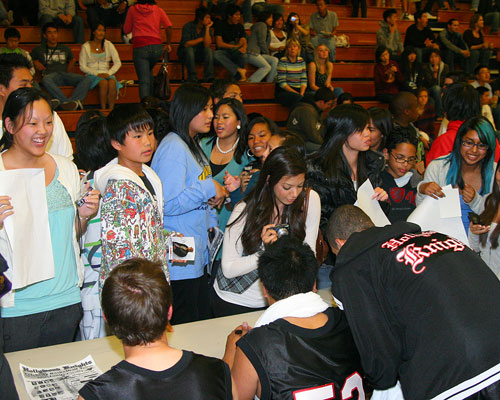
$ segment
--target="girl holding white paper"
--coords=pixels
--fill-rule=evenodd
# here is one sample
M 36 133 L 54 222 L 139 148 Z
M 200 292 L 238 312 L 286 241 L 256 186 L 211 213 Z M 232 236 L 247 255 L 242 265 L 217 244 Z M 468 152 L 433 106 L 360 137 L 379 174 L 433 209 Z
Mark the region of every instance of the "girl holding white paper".
M 370 150 L 371 140 L 371 134 L 369 129 L 370 115 L 363 107 L 353 104 L 343 104 L 333 109 L 327 117 L 324 142 L 321 148 L 311 156 L 307 176 L 309 185 L 320 195 L 322 205 L 320 226 L 324 231 L 330 216 L 337 207 L 347 204 L 354 204 L 357 200 L 357 189 L 369 178 L 375 192 L 374 198 L 380 201 L 388 200 L 388 195 L 381 187 L 382 183 L 381 174 L 384 168 L 384 157 Z
M 498 164 L 495 173 L 495 177 L 492 191 L 485 200 L 485 209 L 480 215 L 480 224 L 470 224 L 469 237 L 470 246 L 475 251 L 480 252 L 481 257 L 500 280 L 500 248 L 499 244 L 500 228 L 500 164 Z
M 32 88 L 20 88 L 10 94 L 5 105 L 3 116 L 4 135 L 0 142 L 0 171 L 30 168 L 44 169 L 46 191 L 40 195 L 47 198 L 48 222 L 52 246 L 51 252 L 54 260 L 54 277 L 12 291 L 9 300 L 2 299 L 2 308 L 4 351 L 8 352 L 68 342 L 74 340 L 82 313 L 80 302 L 80 286 L 83 280 L 83 267 L 81 263 L 77 235 L 81 235 L 86 228 L 87 220 L 96 213 L 99 201 L 99 192 L 90 189 L 81 206 L 77 207 L 75 203 L 80 197 L 80 178 L 76 166 L 66 158 L 46 153 L 46 148 L 53 131 L 53 113 L 48 100 L 40 91 Z M 0 249 L 10 250 L 5 227 L 0 232 Z M 45 267 L 36 262 L 36 254 L 33 254 L 33 265 L 28 267 L 35 271 Z M 16 209 L 14 204 L 14 212 L 20 215 L 37 211 Z M 8 254 L 13 257 L 12 252 L 2 250 L 2 254 Z M 30 227 L 24 233 L 30 235 Z M 9 262 L 14 270 L 17 266 Z
M 444 197 L 442 187 L 450 184 L 459 189 L 462 215 L 462 221 L 467 232 L 469 228 L 469 219 L 468 212 L 481 213 L 484 203 L 484 196 L 490 193 L 493 183 L 493 171 L 495 170 L 494 153 L 496 142 L 495 132 L 491 124 L 486 118 L 481 116 L 471 118 L 464 122 L 458 130 L 451 153 L 432 161 L 426 169 L 423 181 L 417 186 L 417 206 L 423 201 L 426 195 L 436 199 Z

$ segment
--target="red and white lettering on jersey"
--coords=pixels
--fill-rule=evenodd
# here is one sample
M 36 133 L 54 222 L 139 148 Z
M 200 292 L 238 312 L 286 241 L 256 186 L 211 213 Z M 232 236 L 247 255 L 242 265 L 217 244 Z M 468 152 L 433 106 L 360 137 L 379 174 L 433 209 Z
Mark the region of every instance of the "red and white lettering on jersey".
M 335 399 L 335 388 L 333 383 L 330 384 L 299 390 L 293 392 L 293 400 L 326 400 Z M 358 396 L 358 400 L 365 400 L 365 396 L 362 378 L 357 371 L 345 380 L 344 384 L 341 391 L 341 400 L 348 400 L 353 398 L 353 393 L 357 390 Z
M 396 260 L 406 265 L 410 265 L 411 269 L 414 274 L 420 274 L 425 271 L 426 267 L 422 264 L 428 258 L 438 253 L 447 252 L 461 252 L 466 248 L 465 244 L 456 239 L 450 237 L 440 233 L 430 231 L 419 234 L 405 234 L 398 238 L 391 239 L 380 246 L 383 248 L 388 248 L 392 252 L 399 250 L 396 257 Z M 403 245 L 404 247 L 400 249 Z

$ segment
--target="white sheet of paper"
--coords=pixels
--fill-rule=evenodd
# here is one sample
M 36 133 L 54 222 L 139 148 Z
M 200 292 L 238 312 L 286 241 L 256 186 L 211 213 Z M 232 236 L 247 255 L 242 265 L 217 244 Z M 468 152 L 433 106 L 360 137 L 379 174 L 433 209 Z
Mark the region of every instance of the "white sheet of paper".
M 461 217 L 461 211 L 459 193 L 459 189 L 454 189 L 450 184 L 442 188 L 442 190 L 445 195 L 438 203 L 439 204 L 440 214 L 441 218 Z
M 368 178 L 359 188 L 357 192 L 357 201 L 355 205 L 362 209 L 371 219 L 375 226 L 382 227 L 391 224 L 387 217 L 382 210 L 379 203 L 377 199 L 372 199 L 373 194 L 375 193 L 372 184 Z
M 469 242 L 461 218 L 460 201 L 459 203 L 458 189 L 454 189 L 449 185 L 443 188 L 446 197 L 439 199 L 434 199 L 427 195 L 424 200 L 412 213 L 406 221 L 415 223 L 419 225 L 424 232 L 430 230 L 446 234 L 455 238 L 469 246 Z M 441 213 L 441 210 L 447 207 L 449 207 L 444 214 L 451 216 L 444 218 Z M 457 211 L 457 204 L 458 206 L 458 214 Z M 442 202 L 443 206 L 439 203 Z
M 0 195 L 9 195 L 15 213 L 4 221 L 4 226 L 13 252 L 12 279 L 12 288 L 16 289 L 54 277 L 54 264 L 48 217 L 48 209 L 46 197 L 45 176 L 43 169 L 17 169 L 13 170 L 0 171 Z

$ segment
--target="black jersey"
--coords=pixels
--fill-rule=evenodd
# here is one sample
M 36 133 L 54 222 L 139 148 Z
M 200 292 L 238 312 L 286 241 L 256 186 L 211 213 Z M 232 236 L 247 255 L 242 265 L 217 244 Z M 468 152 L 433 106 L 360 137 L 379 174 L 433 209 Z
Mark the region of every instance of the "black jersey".
M 368 379 L 376 389 L 385 389 L 394 385 L 400 378 L 405 400 L 440 399 L 463 399 L 500 379 L 500 282 L 479 256 L 458 240 L 436 232 L 422 232 L 416 224 L 401 222 L 382 228 L 374 228 L 352 235 L 340 250 L 333 276 L 332 291 L 339 304 L 345 311 Z M 480 399 L 500 399 L 499 392 L 495 390 L 496 395 L 485 396 Z
M 342 312 L 337 309 L 330 308 L 326 312 L 329 321 L 322 327 L 317 329 L 305 329 L 289 323 L 282 318 L 270 324 L 253 329 L 239 340 L 237 344 L 248 358 L 258 374 L 261 385 L 261 400 L 278 399 L 326 399 L 330 398 L 341 399 L 365 399 L 359 356 L 346 320 Z
M 188 400 L 209 399 L 213 400 L 232 399 L 232 392 L 230 372 L 227 364 L 218 359 L 197 354 L 184 350 L 181 359 L 172 367 L 163 371 L 154 371 L 142 368 L 123 360 L 98 378 L 86 384 L 78 393 L 87 400 L 141 399 L 156 400 L 176 400 L 183 399 Z

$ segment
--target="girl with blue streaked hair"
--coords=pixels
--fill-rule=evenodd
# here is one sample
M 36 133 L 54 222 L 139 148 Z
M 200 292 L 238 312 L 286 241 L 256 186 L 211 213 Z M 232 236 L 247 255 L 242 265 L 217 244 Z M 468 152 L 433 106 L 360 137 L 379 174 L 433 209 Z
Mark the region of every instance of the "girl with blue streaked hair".
M 428 166 L 424 176 L 424 180 L 418 185 L 417 206 L 423 201 L 426 195 L 436 199 L 444 196 L 441 187 L 449 184 L 459 189 L 463 224 L 467 233 L 469 226 L 469 218 L 468 213 L 472 211 L 479 214 L 484 209 L 484 197 L 492 191 L 493 177 L 496 166 L 494 159 L 496 140 L 494 128 L 485 117 L 479 116 L 470 118 L 462 124 L 457 133 L 451 153 L 434 160 Z

